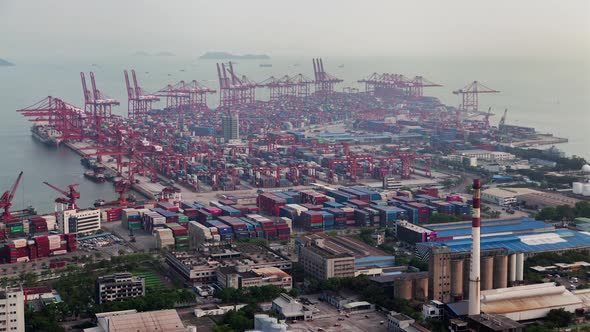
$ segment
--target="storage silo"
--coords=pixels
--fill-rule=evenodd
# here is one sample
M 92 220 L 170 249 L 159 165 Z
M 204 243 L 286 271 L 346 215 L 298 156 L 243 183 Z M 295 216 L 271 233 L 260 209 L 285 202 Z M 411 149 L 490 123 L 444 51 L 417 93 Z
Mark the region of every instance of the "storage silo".
M 493 287 L 494 289 L 501 288 L 506 288 L 508 284 L 507 285 L 508 275 L 508 256 L 494 256 L 494 274 Z
M 414 280 L 414 286 L 413 284 L 414 294 L 414 299 L 420 301 L 427 301 L 428 299 L 428 279 L 429 278 L 425 277 L 423 278 L 419 278 Z
M 583 189 L 584 183 L 580 182 L 575 182 L 572 184 L 572 188 L 573 194 L 577 194 L 579 195 L 583 194 Z
M 481 258 L 481 290 L 489 290 L 493 288 L 494 260 L 494 257 L 490 256 Z
M 587 183 L 583 185 L 583 190 L 582 192 L 583 196 L 590 196 L 590 183 Z
M 394 296 L 395 298 L 399 298 L 407 300 L 411 300 L 412 298 L 413 293 L 412 280 L 408 279 L 401 279 L 401 278 L 394 281 Z
M 451 260 L 451 295 L 455 300 L 462 299 L 464 294 L 463 293 L 463 284 L 464 264 L 464 260 L 462 259 Z
M 514 285 L 514 284 L 516 280 L 516 254 L 511 254 L 509 257 L 509 282 L 511 286 Z
M 517 253 L 516 256 L 516 281 L 521 282 L 519 281 L 523 281 L 524 277 L 524 253 Z

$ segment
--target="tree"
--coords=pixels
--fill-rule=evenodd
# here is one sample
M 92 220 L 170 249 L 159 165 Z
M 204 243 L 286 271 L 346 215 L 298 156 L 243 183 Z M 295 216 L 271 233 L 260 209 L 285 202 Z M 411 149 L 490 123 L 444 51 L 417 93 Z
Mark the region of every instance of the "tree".
M 558 327 L 564 327 L 568 326 L 573 322 L 574 318 L 574 314 L 565 310 L 564 308 L 560 308 L 558 309 L 551 309 L 547 315 L 546 320 L 552 324 Z

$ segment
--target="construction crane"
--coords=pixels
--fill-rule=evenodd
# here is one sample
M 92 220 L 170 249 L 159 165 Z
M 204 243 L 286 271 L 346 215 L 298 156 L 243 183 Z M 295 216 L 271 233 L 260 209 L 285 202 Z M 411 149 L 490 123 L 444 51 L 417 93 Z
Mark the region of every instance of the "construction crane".
M 459 110 L 466 112 L 478 112 L 478 95 L 484 93 L 499 93 L 500 91 L 495 90 L 488 87 L 482 84 L 477 81 L 475 81 L 461 89 L 452 92 L 454 93 L 452 94 L 461 95 L 462 103 Z
M 4 212 L 2 215 L 2 220 L 8 220 L 13 219 L 13 217 L 10 212 L 10 208 L 12 207 L 12 201 L 14 197 L 14 195 L 20 183 L 23 173 L 21 170 L 15 182 L 11 188 L 11 189 L 7 191 L 1 196 L 0 201 L 0 208 L 4 208 Z
M 124 70 L 124 74 L 128 97 L 128 117 L 131 118 L 144 117 L 152 108 L 152 103 L 161 100 L 158 96 L 148 93 L 139 86 L 135 71 L 133 68 L 131 71 L 133 86 L 130 82 L 128 72 L 127 70 Z
M 79 208 L 76 203 L 76 200 L 80 198 L 80 193 L 75 189 L 79 184 L 71 184 L 67 187 L 68 191 L 63 190 L 47 182 L 42 182 L 46 185 L 65 196 L 66 197 L 59 197 L 55 199 L 55 203 L 62 204 L 66 205 L 68 210 Z

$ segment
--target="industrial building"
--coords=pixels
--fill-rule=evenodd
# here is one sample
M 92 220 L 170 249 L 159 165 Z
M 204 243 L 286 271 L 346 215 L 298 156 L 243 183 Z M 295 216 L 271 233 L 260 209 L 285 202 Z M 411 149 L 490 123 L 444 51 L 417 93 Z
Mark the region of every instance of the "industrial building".
M 562 194 L 554 192 L 548 192 L 527 188 L 505 188 L 498 187 L 494 188 L 490 188 L 482 191 L 482 200 L 496 205 L 507 206 L 521 205 L 533 209 L 541 209 L 549 206 L 568 205 L 573 206 L 580 201 L 579 199 L 566 196 Z
M 24 305 L 25 299 L 21 288 L 9 288 L 5 287 L 5 288 L 0 289 L 0 331 L 8 331 L 6 332 L 14 331 L 16 332 L 25 331 L 25 310 Z
M 481 237 L 481 287 L 482 291 L 517 285 L 523 281 L 525 258 L 543 252 L 561 252 L 573 250 L 586 251 L 590 249 L 590 234 L 563 229 L 557 229 L 528 233 L 506 234 L 501 232 L 502 227 L 493 235 Z M 457 301 L 467 297 L 469 291 L 467 283 L 472 243 L 470 237 L 464 238 L 464 231 L 459 227 L 456 231 L 458 238 L 454 239 L 452 234 L 448 234 L 453 240 L 420 243 L 416 243 L 417 253 L 421 258 L 429 263 L 430 284 L 429 289 L 430 298 L 444 302 Z M 512 227 L 515 225 L 508 225 L 505 227 Z
M 269 267 L 253 269 L 252 270 L 240 272 L 236 266 L 226 266 L 217 269 L 217 285 L 222 288 L 244 288 L 258 286 L 273 285 L 289 291 L 292 287 L 292 277 L 287 273 L 276 267 Z
M 288 295 L 283 293 L 277 298 L 272 301 L 272 310 L 278 314 L 280 319 L 290 321 L 305 321 L 313 319 L 313 309 L 306 306 L 296 300 Z
M 101 226 L 101 211 L 97 209 L 95 210 L 66 210 L 58 214 L 58 219 L 61 226 L 62 224 L 63 233 L 67 234 L 71 233 L 81 235 L 91 234 L 99 230 Z
M 148 331 L 185 332 L 189 331 L 182 322 L 176 310 L 171 309 L 167 310 L 162 310 L 142 312 L 138 312 L 134 308 L 133 310 L 99 313 L 96 314 L 97 322 L 97 327 L 84 329 L 84 332 L 107 332 L 130 331 Z
M 267 332 L 285 332 L 288 330 L 288 326 L 286 323 L 277 321 L 277 318 L 271 317 L 265 314 L 256 314 L 254 317 L 254 331 Z
M 245 273 L 254 269 L 268 268 L 275 267 L 287 273 L 291 270 L 292 263 L 288 258 L 277 252 L 266 247 L 249 244 L 240 244 L 239 246 L 233 247 L 224 246 L 218 247 L 209 247 L 206 252 L 196 251 L 171 251 L 166 254 L 166 261 L 171 268 L 183 279 L 189 284 L 196 286 L 206 284 L 214 284 L 218 282 L 217 274 L 220 268 L 235 268 L 237 272 Z M 237 276 L 227 283 L 233 287 L 238 288 Z M 222 273 L 231 270 L 222 269 Z
M 106 302 L 121 301 L 126 299 L 145 296 L 145 280 L 141 277 L 135 277 L 130 273 L 115 273 L 117 274 L 99 277 L 97 280 L 97 291 L 98 303 L 101 304 Z
M 583 308 L 583 301 L 578 297 L 570 292 L 563 286 L 558 286 L 554 283 L 543 283 L 516 287 L 487 290 L 481 292 L 481 310 L 485 313 L 502 315 L 516 321 L 526 321 L 545 317 L 551 309 L 557 309 L 562 308 L 569 312 L 574 313 L 578 309 Z
M 514 155 L 506 152 L 496 151 L 490 151 L 481 149 L 477 149 L 473 150 L 464 150 L 457 152 L 461 155 L 468 158 L 477 158 L 478 160 L 493 161 L 502 161 L 513 160 L 517 157 Z
M 395 265 L 395 258 L 381 251 L 354 239 L 337 236 L 332 236 L 325 234 L 316 234 L 297 238 L 296 243 L 298 248 L 300 261 L 303 266 L 306 273 L 318 279 L 323 280 L 334 277 L 353 277 L 362 274 L 374 275 L 382 273 L 383 268 L 392 267 Z
M 427 332 L 430 331 L 418 323 L 412 318 L 404 314 L 392 311 L 388 314 L 387 319 L 387 332 Z

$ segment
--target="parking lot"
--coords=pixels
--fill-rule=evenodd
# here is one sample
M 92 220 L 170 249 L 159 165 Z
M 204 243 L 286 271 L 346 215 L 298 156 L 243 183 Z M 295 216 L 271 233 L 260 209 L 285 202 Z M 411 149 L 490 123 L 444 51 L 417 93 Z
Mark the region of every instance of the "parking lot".
M 129 230 L 125 229 L 122 225 L 121 221 L 102 223 L 102 228 L 123 239 L 127 244 L 130 247 L 137 251 L 149 251 L 156 248 L 155 239 L 152 234 L 144 230 L 134 230 L 131 237 Z M 132 236 L 136 241 L 132 241 Z

